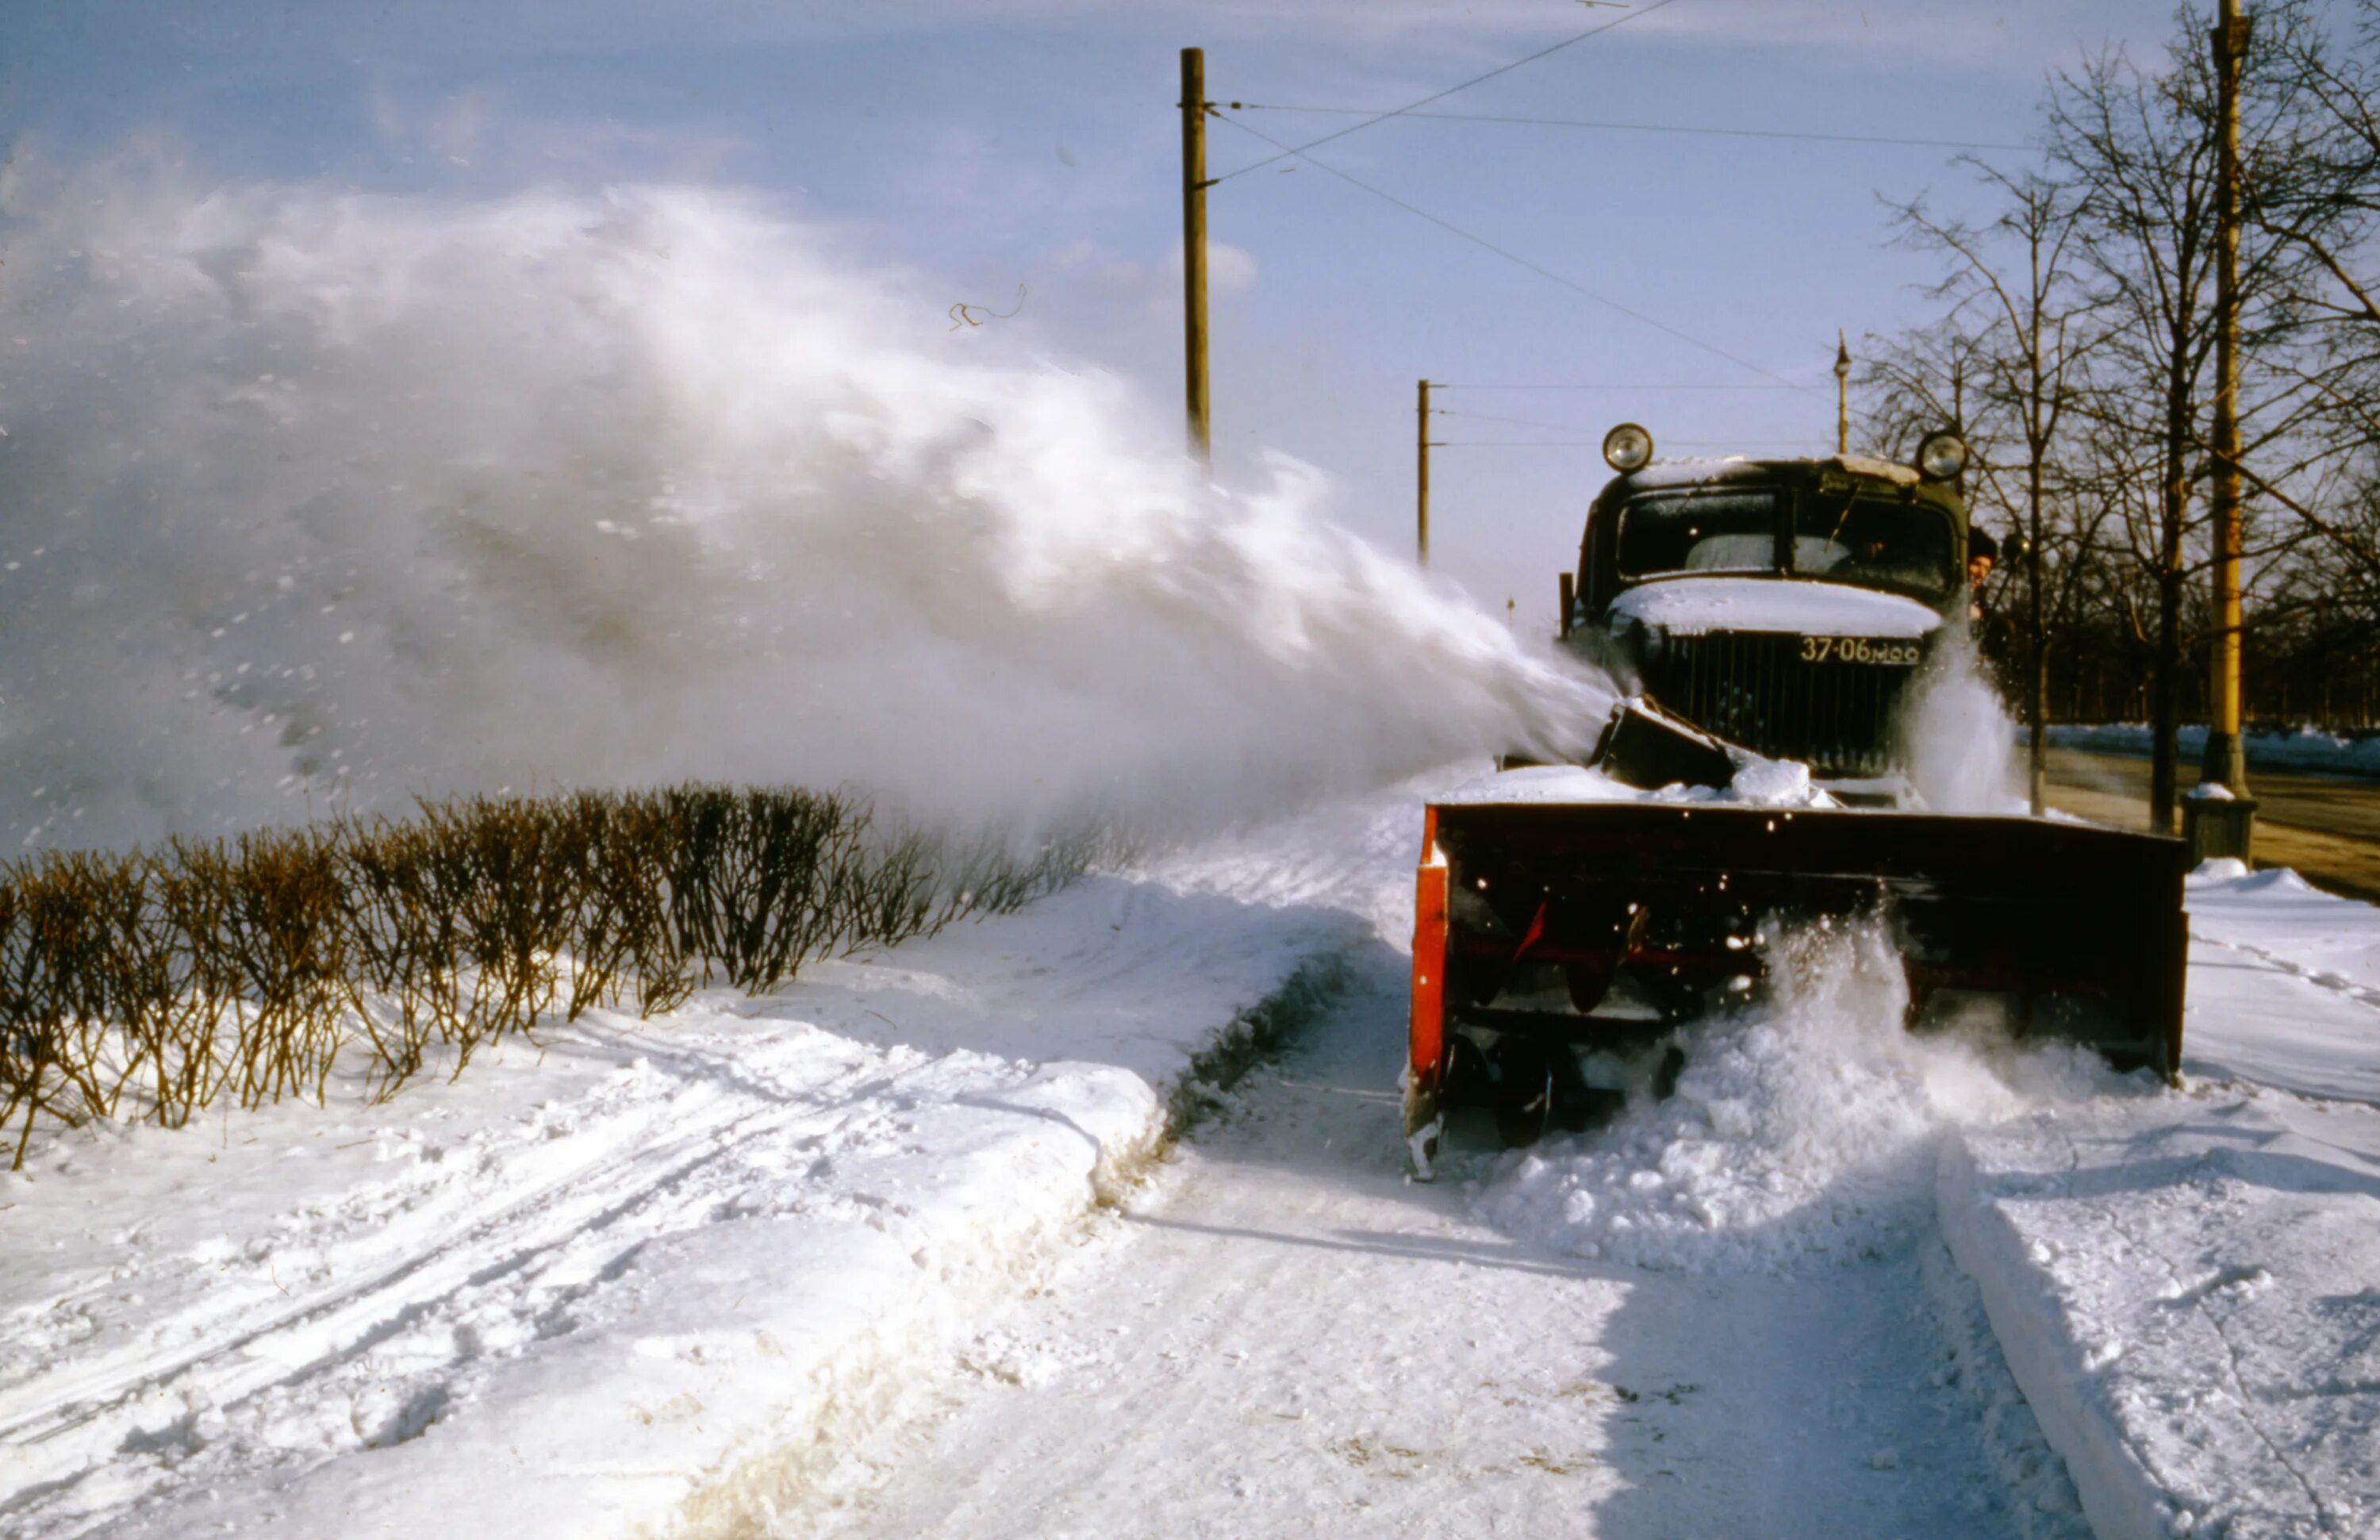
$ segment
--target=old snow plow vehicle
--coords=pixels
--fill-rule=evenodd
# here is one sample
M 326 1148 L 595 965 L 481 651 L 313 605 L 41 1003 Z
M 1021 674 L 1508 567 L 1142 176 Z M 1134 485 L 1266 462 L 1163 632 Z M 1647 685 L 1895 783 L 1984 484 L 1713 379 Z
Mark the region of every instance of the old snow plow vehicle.
M 1861 458 L 1652 463 L 1650 436 L 1626 424 L 1605 442 L 1616 476 L 1590 506 L 1576 574 L 1563 574 L 1563 641 L 1638 693 L 1614 711 L 1585 770 L 1524 769 L 1428 806 L 1418 878 L 1403 1125 L 1417 1172 L 1427 1176 L 1450 1106 L 1488 1102 L 1504 1143 L 1528 1144 L 1554 1126 L 1583 1128 L 1624 1103 L 1628 1086 L 1667 1096 L 1697 1019 L 1762 993 L 1775 940 L 1791 927 L 1875 926 L 1900 959 L 1912 1031 L 1985 1018 L 2017 1038 L 2069 1040 L 2171 1080 L 2180 1063 L 2186 942 L 2182 842 L 2031 817 L 1931 811 L 1908 775 L 1918 689 L 1961 629 L 1969 600 L 1967 514 L 1955 488 L 1966 450 L 1950 433 L 1928 438 L 1914 468 Z M 1744 770 L 1797 760 L 1828 795 L 1773 806 L 1729 792 Z

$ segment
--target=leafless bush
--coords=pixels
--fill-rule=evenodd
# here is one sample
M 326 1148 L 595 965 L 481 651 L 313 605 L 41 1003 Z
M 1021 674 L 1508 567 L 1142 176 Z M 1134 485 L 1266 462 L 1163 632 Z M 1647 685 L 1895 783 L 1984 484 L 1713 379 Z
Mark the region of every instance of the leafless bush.
M 880 821 L 863 797 L 801 791 L 689 785 L 655 792 L 526 799 L 477 797 L 425 806 L 411 821 L 358 820 L 213 841 L 174 840 L 161 853 L 50 855 L 0 868 L 0 1129 L 15 1129 L 18 1167 L 42 1119 L 65 1127 L 128 1115 L 176 1127 L 226 1092 L 245 1109 L 300 1093 L 321 1100 L 341 1052 L 358 1042 L 369 1055 L 364 1082 L 377 1097 L 392 1096 L 443 1049 L 459 1074 L 480 1045 L 531 1030 L 547 1013 L 635 1004 L 644 1016 L 674 1007 L 716 976 L 754 995 L 779 987 L 813 958 L 892 946 L 976 913 L 1006 913 L 1072 880 L 1108 850 L 1097 840 L 1059 842 L 1025 855 L 998 842 L 957 843 Z

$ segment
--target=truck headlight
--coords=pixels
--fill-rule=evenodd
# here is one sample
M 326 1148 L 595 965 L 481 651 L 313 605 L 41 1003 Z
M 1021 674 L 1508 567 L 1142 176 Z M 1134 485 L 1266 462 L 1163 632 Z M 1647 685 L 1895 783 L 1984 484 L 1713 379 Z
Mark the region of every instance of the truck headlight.
M 1927 479 L 1938 481 L 1954 479 L 1968 467 L 1969 448 L 1959 433 L 1945 430 L 1930 434 L 1920 444 L 1917 458 L 1917 467 Z
M 1650 432 L 1639 425 L 1628 421 L 1612 429 L 1603 441 L 1602 451 L 1608 464 L 1623 474 L 1643 468 L 1652 458 L 1654 445 Z

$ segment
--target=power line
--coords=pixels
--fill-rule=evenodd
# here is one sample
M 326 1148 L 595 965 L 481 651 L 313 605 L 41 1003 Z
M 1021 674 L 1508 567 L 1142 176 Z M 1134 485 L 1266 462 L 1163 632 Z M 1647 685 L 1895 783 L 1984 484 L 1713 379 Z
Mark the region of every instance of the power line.
M 1556 430 L 1579 430 L 1582 425 L 1574 423 L 1553 423 L 1536 419 L 1525 419 L 1490 414 L 1470 412 L 1446 408 L 1438 408 L 1433 415 L 1462 418 L 1475 421 L 1492 422 L 1515 426 L 1526 426 Z
M 1806 386 L 1789 383 L 1672 383 L 1641 384 L 1596 382 L 1496 383 L 1467 383 L 1433 381 L 1433 388 L 1485 391 L 1597 392 L 1631 393 L 1709 391 L 1713 392 L 1807 390 Z
M 1742 448 L 1756 446 L 1802 446 L 1822 438 L 1818 433 L 1786 439 L 1732 439 L 1715 441 L 1663 441 L 1663 447 L 1692 448 Z M 1600 447 L 1604 441 L 1597 440 L 1556 441 L 1433 441 L 1433 447 Z
M 1573 422 L 1559 423 L 1444 408 L 1433 408 L 1432 415 L 1465 418 L 1472 421 L 1489 422 L 1515 426 L 1525 426 L 1558 431 L 1592 430 L 1587 426 Z M 1733 442 L 1781 443 L 1802 441 L 1795 440 L 1729 441 Z M 1438 382 L 1432 382 L 1433 388 L 1437 388 Z
M 1303 147 L 1290 146 L 1220 110 L 1215 115 L 1242 131 L 1281 148 L 1285 155 L 1293 155 L 1323 172 L 1585 297 L 1694 347 L 1791 389 L 1807 392 L 1812 388 L 1796 382 L 1590 289 L 1556 272 L 1307 154 Z
M 1971 150 L 2031 151 L 2040 147 L 2015 143 L 1954 140 L 1786 130 L 1734 128 L 1596 120 L 1574 120 L 1514 115 L 1423 112 L 1409 108 L 1371 116 L 1374 123 L 1390 115 L 1432 120 L 1702 136 L 1748 138 L 1840 143 Z M 1234 102 L 1228 104 L 1234 110 L 1356 115 L 1373 113 L 1372 109 Z
M 1208 187 L 1360 131 L 1380 121 L 1406 114 L 1512 71 L 1671 5 L 1676 0 L 1656 0 L 1651 4 L 1615 19 L 1584 30 L 1521 58 L 1419 99 L 1407 106 L 1385 112 L 1294 148 L 1276 143 L 1281 153 L 1208 180 Z

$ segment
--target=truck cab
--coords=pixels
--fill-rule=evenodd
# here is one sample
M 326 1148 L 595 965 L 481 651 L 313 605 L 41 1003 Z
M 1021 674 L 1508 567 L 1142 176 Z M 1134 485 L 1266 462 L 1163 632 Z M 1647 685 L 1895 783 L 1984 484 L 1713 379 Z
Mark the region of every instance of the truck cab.
M 1563 641 L 1675 716 L 1765 756 L 1808 763 L 1815 776 L 1854 801 L 1902 800 L 1895 721 L 1918 676 L 1963 616 L 1968 603 L 1966 510 L 1954 484 L 1966 453 L 1952 434 L 1929 437 L 1917 467 L 1870 458 L 1651 460 L 1649 436 L 1626 424 L 1607 440 L 1607 457 L 1620 472 L 1591 503 L 1563 618 Z

